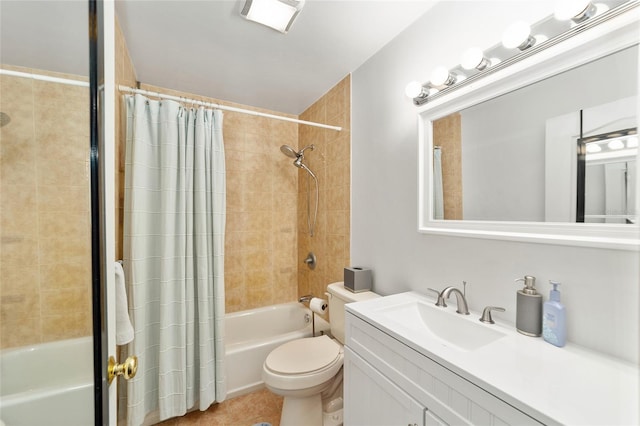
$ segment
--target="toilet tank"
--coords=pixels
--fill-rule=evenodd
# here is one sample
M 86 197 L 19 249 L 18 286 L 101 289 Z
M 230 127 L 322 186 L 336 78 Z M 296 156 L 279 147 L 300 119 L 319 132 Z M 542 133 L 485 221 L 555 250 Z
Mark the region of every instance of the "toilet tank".
M 344 345 L 345 325 L 345 304 L 353 302 L 368 300 L 379 297 L 376 293 L 369 291 L 354 293 L 349 290 L 344 288 L 343 282 L 337 282 L 328 285 L 327 289 L 329 294 L 329 309 L 331 332 L 334 338 L 335 338 Z

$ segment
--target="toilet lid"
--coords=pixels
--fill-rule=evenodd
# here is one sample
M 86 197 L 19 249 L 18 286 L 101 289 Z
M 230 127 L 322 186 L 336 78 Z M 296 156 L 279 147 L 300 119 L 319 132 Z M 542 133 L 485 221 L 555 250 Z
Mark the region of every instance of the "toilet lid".
M 325 335 L 324 336 L 293 340 L 278 347 L 269 354 L 265 362 L 266 366 L 271 370 L 278 373 L 287 374 L 299 374 L 306 373 L 321 369 L 333 363 L 339 355 L 341 346 Z

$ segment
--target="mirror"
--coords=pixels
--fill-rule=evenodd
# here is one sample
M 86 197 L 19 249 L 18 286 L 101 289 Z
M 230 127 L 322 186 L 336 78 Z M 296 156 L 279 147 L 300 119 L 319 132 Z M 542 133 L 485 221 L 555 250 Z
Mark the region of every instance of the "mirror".
M 461 88 L 425 105 L 420 112 L 420 231 L 424 232 L 581 245 L 638 249 L 637 197 L 638 177 L 636 172 L 638 104 L 638 68 L 637 11 L 631 10 L 582 33 L 485 77 L 470 87 Z M 591 150 L 602 149 L 600 153 L 586 153 L 587 146 Z M 609 148 L 609 141 L 618 149 Z

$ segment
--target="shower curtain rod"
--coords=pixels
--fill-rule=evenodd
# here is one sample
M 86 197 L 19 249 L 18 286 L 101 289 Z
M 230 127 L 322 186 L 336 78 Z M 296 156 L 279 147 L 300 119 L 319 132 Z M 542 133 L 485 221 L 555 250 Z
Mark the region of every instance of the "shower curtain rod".
M 58 83 L 77 86 L 85 87 L 89 87 L 89 82 L 49 76 L 38 74 L 15 71 L 10 70 L 0 69 L 0 75 L 5 75 L 17 77 L 28 78 L 36 80 Z
M 181 102 L 194 103 L 192 104 L 223 110 L 263 117 L 269 118 L 301 124 L 329 129 L 338 131 L 342 131 L 342 127 L 334 126 L 308 121 L 290 118 L 283 116 L 265 113 L 239 108 L 212 103 L 200 101 L 193 99 L 165 94 L 158 92 L 156 92 L 119 85 L 119 90 L 123 92 L 133 93 L 151 96 Z

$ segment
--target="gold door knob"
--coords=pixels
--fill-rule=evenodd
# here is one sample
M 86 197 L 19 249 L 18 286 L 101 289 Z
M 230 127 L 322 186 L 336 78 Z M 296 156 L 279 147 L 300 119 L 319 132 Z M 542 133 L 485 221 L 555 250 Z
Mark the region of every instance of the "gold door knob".
M 136 356 L 131 356 L 126 359 L 124 363 L 120 364 L 116 363 L 116 362 L 113 356 L 109 357 L 108 374 L 108 380 L 110 384 L 116 376 L 122 375 L 127 380 L 134 377 L 136 374 L 138 365 L 138 361 Z

